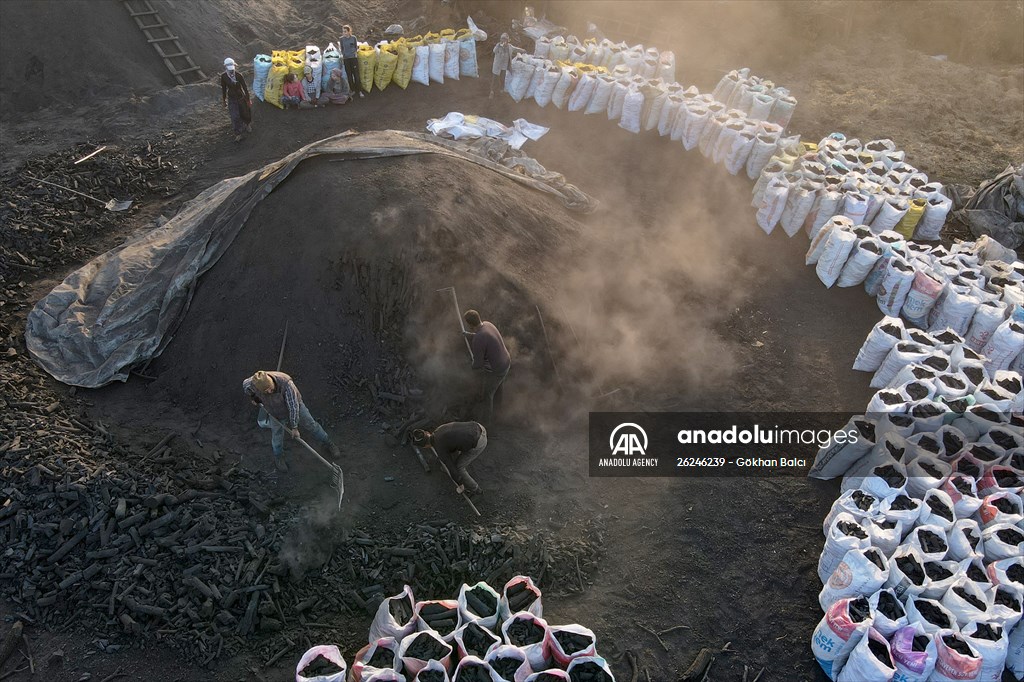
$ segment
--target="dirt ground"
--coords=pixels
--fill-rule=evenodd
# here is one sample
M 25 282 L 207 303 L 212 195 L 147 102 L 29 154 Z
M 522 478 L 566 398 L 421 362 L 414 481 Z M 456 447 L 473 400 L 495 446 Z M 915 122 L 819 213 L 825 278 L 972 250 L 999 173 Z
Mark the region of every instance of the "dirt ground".
M 358 330 L 365 300 L 343 283 L 338 291 L 322 290 L 346 246 L 328 248 L 326 266 L 316 248 L 326 226 L 295 208 L 325 195 L 324 177 L 336 183 L 335 206 L 319 207 L 310 216 L 338 215 L 356 257 L 396 256 L 411 244 L 372 223 L 372 208 L 394 201 L 408 208 L 442 195 L 446 213 L 460 200 L 480 209 L 472 222 L 480 232 L 513 197 L 461 194 L 459 186 L 477 181 L 436 161 L 308 163 L 256 213 L 226 258 L 200 283 L 191 312 L 168 350 L 146 370 L 157 378 L 73 394 L 50 380 L 48 389 L 146 450 L 171 429 L 185 436 L 175 456 L 196 459 L 213 450 L 255 474 L 254 490 L 275 498 L 300 529 L 329 496 L 318 473 L 302 466 L 275 477 L 264 434 L 252 428 L 248 406 L 232 397 L 250 369 L 274 363 L 287 301 L 255 297 L 249 290 L 276 227 L 283 235 L 267 277 L 288 281 L 290 259 L 298 287 L 318 291 L 315 303 L 296 302 L 285 369 L 293 366 L 313 410 L 342 444 L 347 481 L 346 506 L 326 527 L 340 538 L 353 529 L 385 531 L 416 521 L 446 518 L 469 524 L 523 524 L 571 538 L 588 521 L 603 527 L 600 569 L 587 573 L 583 592 L 544 595 L 549 622 L 579 622 L 594 630 L 619 679 L 630 679 L 625 651 L 635 650 L 655 681 L 675 679 L 703 646 L 720 651 L 711 679 L 742 680 L 744 668 L 765 669 L 762 680 L 823 679 L 807 644 L 819 614 L 815 565 L 821 546 L 820 524 L 839 486 L 800 478 L 617 479 L 587 477 L 586 409 L 837 412 L 861 410 L 871 394 L 867 377 L 848 369 L 861 341 L 881 314 L 859 288 L 825 290 L 801 261 L 807 241 L 759 231 L 749 204 L 750 183 L 650 135 L 632 136 L 604 119 L 488 97 L 487 78 L 375 92 L 350 106 L 295 113 L 257 104 L 252 135 L 236 145 L 213 86 L 194 86 L 113 102 L 30 114 L 3 112 L 3 167 L 79 142 L 125 144 L 174 132 L 190 163 L 175 197 L 147 201 L 117 229 L 90 242 L 94 250 L 109 248 L 213 183 L 264 166 L 308 142 L 349 129 L 422 130 L 427 119 L 460 110 L 508 122 L 521 116 L 552 131 L 525 150 L 602 202 L 598 212 L 579 217 L 540 197 L 521 213 L 534 221 L 498 238 L 531 240 L 527 253 L 509 260 L 500 299 L 473 289 L 466 253 L 487 244 L 480 234 L 433 247 L 451 251 L 454 271 L 419 280 L 408 302 L 418 335 L 394 334 L 371 360 L 324 350 L 324 343 L 366 347 L 372 333 L 355 331 L 347 338 L 326 338 L 323 330 L 335 324 Z M 890 46 L 885 59 L 852 51 L 803 60 L 768 73 L 801 99 L 793 125 L 812 139 L 837 129 L 866 139 L 889 136 L 908 151 L 908 159 L 939 180 L 974 184 L 1020 158 L 1024 65 L 965 66 Z M 476 305 L 515 340 L 521 363 L 509 381 L 509 407 L 474 475 L 486 490 L 474 520 L 437 472 L 424 475 L 408 450 L 389 439 L 381 416 L 364 409 L 365 395 L 333 377 L 348 371 L 356 378 L 383 366 L 466 381 L 460 342 L 434 291 L 454 280 L 464 306 Z M 94 634 L 69 625 L 64 629 L 27 628 L 39 675 L 17 674 L 8 679 L 103 680 L 118 672 L 133 680 L 288 680 L 304 645 L 299 641 L 274 666 L 265 665 L 281 641 L 255 635 L 242 653 L 202 667 L 169 647 L 123 640 L 124 649 L 102 653 Z M 318 615 L 350 658 L 364 638 L 370 618 L 325 612 Z M 544 309 L 568 391 L 547 370 L 532 306 Z M 70 268 L 63 265 L 25 276 L 20 300 L 30 304 L 46 293 Z M 4 320 L 19 351 L 25 310 L 15 308 Z M 349 199 L 344 186 L 377 181 L 379 195 Z M 581 256 L 558 267 L 542 258 L 560 252 L 578 242 Z M 244 325 L 263 308 L 275 311 L 267 331 Z M 612 402 L 593 402 L 599 387 L 626 389 Z M 428 367 L 423 337 L 435 345 L 442 369 Z M 182 11 L 191 27 L 202 23 L 178 2 L 166 2 L 167 12 Z M 543 277 L 530 281 L 529 257 L 546 263 Z M 339 321 L 323 322 L 339 302 L 350 307 Z M 920 86 L 937 79 L 952 96 L 941 96 Z M 20 609 L 12 602 L 0 602 L 4 624 Z M 647 631 L 684 626 L 658 639 Z M 416 180 L 394 188 L 394 176 Z M 58 648 L 64 662 L 49 661 Z

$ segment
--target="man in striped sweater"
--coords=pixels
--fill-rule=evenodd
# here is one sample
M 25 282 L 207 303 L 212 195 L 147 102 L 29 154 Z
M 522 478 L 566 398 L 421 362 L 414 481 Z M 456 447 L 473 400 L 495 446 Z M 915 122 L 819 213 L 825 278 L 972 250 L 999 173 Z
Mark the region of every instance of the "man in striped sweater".
M 334 458 L 340 457 L 340 451 L 322 427 L 312 416 L 302 400 L 301 395 L 290 376 L 282 372 L 272 371 L 259 371 L 243 382 L 243 390 L 253 404 L 263 407 L 276 421 L 269 420 L 272 433 L 272 447 L 275 466 L 278 471 L 287 471 L 287 466 L 282 458 L 285 429 L 292 438 L 300 438 L 299 427 L 312 433 L 313 437 L 323 445 L 327 447 Z

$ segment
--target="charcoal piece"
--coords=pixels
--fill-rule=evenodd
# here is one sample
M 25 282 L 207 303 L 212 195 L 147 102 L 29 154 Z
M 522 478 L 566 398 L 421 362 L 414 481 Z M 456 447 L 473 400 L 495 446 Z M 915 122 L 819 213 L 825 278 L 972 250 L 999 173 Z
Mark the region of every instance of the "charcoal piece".
M 849 615 L 852 622 L 861 622 L 870 616 L 870 606 L 866 597 L 860 597 L 849 602 L 848 609 Z
M 534 592 L 527 590 L 517 595 L 513 598 L 509 600 L 509 610 L 513 613 L 527 609 L 530 605 L 536 601 L 538 597 Z
M 885 447 L 890 456 L 897 461 L 902 461 L 905 453 L 905 448 L 901 448 L 891 441 L 885 441 Z
M 946 646 L 951 649 L 964 656 L 975 657 L 967 643 L 959 636 L 952 632 L 951 634 L 943 635 L 942 639 Z
M 996 591 L 993 601 L 994 605 L 999 605 L 1007 607 L 1016 612 L 1021 612 L 1021 602 L 1011 591 L 1000 587 Z
M 413 605 L 410 598 L 406 595 L 402 595 L 404 596 L 391 598 L 388 605 L 389 612 L 396 622 L 403 625 L 409 622 L 412 617 L 413 611 Z
M 594 642 L 590 636 L 564 631 L 557 631 L 553 636 L 558 642 L 563 652 L 568 655 L 572 655 L 587 648 Z
M 976 494 L 972 488 L 970 480 L 965 478 L 962 476 L 953 476 L 950 480 L 954 488 L 962 495 L 972 497 Z
M 1014 514 L 1019 513 L 1018 509 L 1012 502 L 1010 498 L 1004 498 L 998 498 L 992 502 L 992 506 L 996 507 L 1001 512 L 1005 514 Z
M 903 487 L 906 482 L 906 476 L 901 473 L 892 465 L 887 464 L 882 466 L 877 467 L 873 470 L 874 475 L 884 480 L 889 487 L 896 489 Z
M 395 656 L 392 650 L 382 646 L 378 646 L 373 655 L 367 663 L 370 666 L 380 668 L 390 668 L 393 666 Z
M 456 629 L 457 620 L 448 618 L 450 619 L 440 619 L 428 622 L 431 628 L 443 636 L 446 636 L 450 634 Z
M 946 580 L 954 574 L 949 569 L 937 562 L 933 561 L 929 561 L 924 564 L 925 572 L 930 579 L 934 581 L 939 581 Z
M 473 664 L 465 665 L 459 670 L 453 682 L 491 682 L 491 677 L 486 665 L 474 663 Z
M 500 640 L 492 633 L 475 623 L 471 623 L 463 630 L 462 637 L 463 644 L 468 654 L 474 655 L 480 658 L 484 657 L 487 651 L 492 645 Z
M 851 537 L 856 537 L 860 539 L 866 539 L 867 535 L 861 526 L 855 523 L 843 521 L 838 521 L 837 526 L 841 533 Z
M 575 665 L 570 673 L 570 678 L 571 682 L 613 682 L 613 678 L 595 662 L 590 661 L 581 664 Z
M 949 521 L 953 521 L 954 519 L 953 510 L 948 507 L 943 501 L 934 496 L 927 498 L 926 502 L 931 509 L 933 513 Z
M 891 592 L 881 591 L 879 595 L 877 610 L 891 620 L 895 621 L 900 619 L 905 615 L 905 611 L 902 605 Z
M 1000 459 L 1002 455 L 983 445 L 975 444 L 970 448 L 969 452 L 974 458 L 983 463 L 990 463 Z
M 923 360 L 921 364 L 925 365 L 938 371 L 945 371 L 949 366 L 949 361 L 943 357 L 931 356 Z
M 948 546 L 944 538 L 929 530 L 920 528 L 917 532 L 918 541 L 923 551 L 929 554 L 948 551 Z
M 964 444 L 961 438 L 954 433 L 946 430 L 942 435 L 943 445 L 948 455 L 959 452 L 963 447 Z
M 510 624 L 507 630 L 507 636 L 509 643 L 515 646 L 522 647 L 537 643 L 543 641 L 544 635 L 544 629 L 531 620 L 519 619 Z
M 935 374 L 934 372 L 924 367 L 916 367 L 911 370 L 912 375 L 917 379 L 922 380 L 930 379 L 934 378 Z
M 898 393 L 894 391 L 879 391 L 878 397 L 887 405 L 895 405 L 904 402 L 903 397 Z
M 891 530 L 897 527 L 897 522 L 893 520 L 882 520 L 880 521 L 876 521 L 875 524 L 878 528 L 885 530 Z
M 937 440 L 930 436 L 926 436 L 919 439 L 918 443 L 919 447 L 928 451 L 933 454 L 937 454 L 941 451 L 941 447 Z
M 942 411 L 935 405 L 931 403 L 921 403 L 916 405 L 911 409 L 911 413 L 915 418 L 922 419 L 928 419 L 942 414 Z
M 998 641 L 1002 639 L 1003 635 L 1003 628 L 996 624 L 990 623 L 976 623 L 976 631 L 971 636 L 975 638 L 990 641 Z
M 954 586 L 952 589 L 955 594 L 959 596 L 978 610 L 983 611 L 987 611 L 987 605 L 975 596 L 966 591 L 962 586 Z
M 448 614 L 455 610 L 441 603 L 432 602 L 422 605 L 420 608 L 419 614 L 425 618 L 429 616 L 440 614 Z
M 875 442 L 875 425 L 873 422 L 860 420 L 855 420 L 854 424 L 862 436 L 871 442 Z
M 510 599 L 527 590 L 527 584 L 525 581 L 521 581 L 508 588 L 505 592 L 505 596 Z
M 1004 449 L 1011 449 L 1016 447 L 1016 442 L 1012 435 L 1000 430 L 994 430 L 989 432 L 990 437 L 995 443 L 995 444 Z
M 972 478 L 977 479 L 981 477 L 981 469 L 971 461 L 966 459 L 958 459 L 956 468 L 958 472 L 968 475 Z
M 497 599 L 494 594 L 482 587 L 476 587 L 466 592 L 467 605 L 474 614 L 480 617 L 488 617 L 494 615 L 497 609 Z
M 971 561 L 966 570 L 967 577 L 974 582 L 983 583 L 989 583 L 990 581 L 985 571 L 978 562 Z
M 1012 471 L 1001 469 L 996 469 L 994 472 L 994 476 L 997 483 L 1000 487 L 1007 488 L 1014 488 L 1021 485 L 1021 480 L 1019 476 Z
M 1022 389 L 1022 383 L 1020 379 L 1014 376 L 1005 377 L 996 381 L 995 383 L 1012 394 L 1018 394 Z
M 912 426 L 914 420 L 910 416 L 901 414 L 888 414 L 885 418 L 896 427 L 905 428 Z
M 1010 545 L 1018 545 L 1024 542 L 1024 533 L 1023 533 L 1015 528 L 1005 528 L 996 531 L 995 535 L 1003 542 Z
M 854 502 L 857 508 L 863 511 L 868 511 L 875 502 L 876 498 L 859 490 L 854 490 L 851 495 L 851 498 Z
M 496 671 L 501 678 L 507 682 L 514 682 L 515 673 L 522 666 L 523 661 L 519 659 L 511 657 L 498 657 L 491 661 L 492 669 Z
M 965 382 L 957 377 L 948 375 L 943 375 L 938 378 L 943 384 L 957 391 L 964 390 L 966 386 Z
M 922 384 L 917 382 L 913 382 L 905 387 L 906 393 L 914 400 L 920 400 L 925 398 L 928 396 L 929 392 L 928 388 Z
M 919 600 L 915 600 L 915 606 L 922 617 L 930 623 L 941 628 L 949 628 L 952 624 L 948 616 L 944 613 L 940 607 L 927 601 Z
M 932 478 L 942 478 L 942 472 L 938 468 L 933 465 L 929 463 L 921 463 L 921 469 Z
M 895 562 L 897 566 L 903 574 L 915 584 L 919 586 L 923 584 L 924 576 L 924 569 L 911 554 L 906 556 L 898 557 Z
M 445 676 L 443 672 L 436 670 L 423 670 L 415 678 L 417 682 L 445 682 Z
M 912 651 L 917 652 L 925 652 L 931 640 L 927 635 L 914 635 L 912 643 Z
M 946 405 L 949 407 L 951 411 L 957 414 L 964 414 L 966 411 L 972 404 L 973 397 L 969 400 L 967 396 L 962 398 L 954 399 L 946 399 Z
M 413 639 L 406 651 L 406 656 L 421 660 L 440 660 L 450 652 L 450 647 L 440 642 L 428 633 L 424 632 Z
M 978 407 L 972 412 L 975 416 L 997 424 L 1001 422 L 1000 414 L 997 412 L 986 407 Z
M 963 339 L 953 332 L 945 330 L 934 336 L 943 344 L 962 343 Z M 973 273 L 965 273 L 963 274 L 973 275 Z
M 984 370 L 979 367 L 970 367 L 962 367 L 961 370 L 967 377 L 972 384 L 977 385 L 982 383 L 985 379 Z
M 868 647 L 871 653 L 880 661 L 890 668 L 893 667 L 889 651 L 884 641 L 879 641 L 871 637 L 868 642 Z
M 976 360 L 982 360 L 981 356 L 976 352 L 970 348 L 963 345 L 960 349 L 965 359 Z
M 898 511 L 913 510 L 919 506 L 917 502 L 908 496 L 901 494 L 894 498 L 890 505 L 890 509 Z
M 965 538 L 971 546 L 972 549 L 976 549 L 978 544 L 980 541 L 980 536 L 974 533 L 971 529 L 967 528 L 961 528 L 960 530 Z
M 321 655 L 317 655 L 301 672 L 301 676 L 308 677 L 325 676 L 341 672 L 341 668 L 335 663 Z
M 881 553 L 876 550 L 870 549 L 864 552 L 865 557 L 879 568 L 880 570 L 884 570 L 883 559 Z
M 1020 563 L 1013 563 L 1006 570 L 1006 574 L 1009 580 L 1016 583 L 1024 585 L 1024 564 Z
M 901 338 L 902 334 L 902 328 L 895 325 L 885 324 L 880 327 L 881 331 L 890 335 L 896 338 Z

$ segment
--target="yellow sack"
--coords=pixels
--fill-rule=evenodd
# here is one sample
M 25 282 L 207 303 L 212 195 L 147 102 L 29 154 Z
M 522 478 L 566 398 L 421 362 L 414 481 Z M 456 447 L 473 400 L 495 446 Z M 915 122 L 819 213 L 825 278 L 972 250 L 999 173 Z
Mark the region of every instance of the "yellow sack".
M 405 45 L 401 45 L 396 48 L 397 58 L 396 67 L 392 78 L 392 82 L 402 89 L 406 89 L 411 79 L 412 71 L 415 59 L 415 50 Z
M 383 91 L 392 80 L 396 70 L 399 57 L 395 51 L 395 47 L 391 45 L 381 47 L 377 55 L 374 76 L 374 84 L 379 90 Z
M 289 52 L 284 50 L 272 50 L 271 56 L 273 60 L 279 59 L 283 60 L 287 60 L 288 56 L 289 56 Z
M 358 47 L 357 55 L 360 85 L 364 92 L 369 93 L 372 89 L 374 81 L 374 76 L 377 58 L 376 49 L 372 46 L 363 44 Z
M 915 228 L 923 215 L 927 204 L 927 200 L 922 198 L 912 199 L 907 212 L 893 229 L 907 239 L 912 239 Z
M 439 42 L 440 37 L 437 33 L 429 32 L 422 37 L 424 44 L 431 44 Z
M 414 47 L 419 44 L 423 44 L 423 35 L 418 35 L 408 38 L 403 38 L 406 45 L 410 47 Z
M 264 101 L 280 108 L 284 108 L 281 101 L 284 79 L 289 72 L 286 60 L 283 58 L 274 58 L 272 61 L 272 66 L 267 78 L 264 93 Z
M 471 33 L 468 28 L 463 28 L 456 31 L 455 36 L 455 40 L 461 40 L 464 38 L 469 37 Z
M 440 31 L 439 36 L 440 40 L 455 40 L 455 33 L 454 29 L 448 28 Z
M 296 54 L 295 52 L 290 53 L 287 61 L 288 67 L 288 72 L 296 75 L 296 78 L 300 80 L 303 78 L 305 65 L 306 66 L 304 52 L 300 51 Z

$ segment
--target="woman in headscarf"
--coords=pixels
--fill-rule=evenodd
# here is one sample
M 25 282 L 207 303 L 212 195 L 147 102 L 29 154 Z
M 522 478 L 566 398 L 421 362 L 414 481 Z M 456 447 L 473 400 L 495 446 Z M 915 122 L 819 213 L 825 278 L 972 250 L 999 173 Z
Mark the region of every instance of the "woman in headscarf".
M 235 70 L 236 64 L 231 57 L 225 59 L 224 64 L 225 70 L 220 77 L 222 88 L 222 98 L 224 106 L 228 109 L 234 132 L 236 142 L 241 141 L 243 132 L 251 132 L 251 100 L 247 86 L 243 76 Z
M 489 97 L 493 99 L 495 81 L 502 73 L 506 73 L 506 79 L 511 59 L 516 53 L 525 51 L 510 44 L 508 33 L 502 33 L 499 41 L 495 46 L 493 50 L 494 57 L 492 64 L 492 78 Z M 501 84 L 504 88 L 504 79 Z
M 320 104 L 324 105 L 329 104 L 344 105 L 352 99 L 352 95 L 348 82 L 340 68 L 336 68 L 331 70 L 329 79 L 326 85 L 321 91 Z
M 303 108 L 314 107 L 319 106 L 320 96 L 321 82 L 314 77 L 312 69 L 309 65 L 304 68 L 304 76 L 300 84 L 302 88 L 302 100 L 299 106 Z
M 298 108 L 302 100 L 303 91 L 294 73 L 288 73 L 285 77 L 282 89 L 281 101 L 284 108 Z

